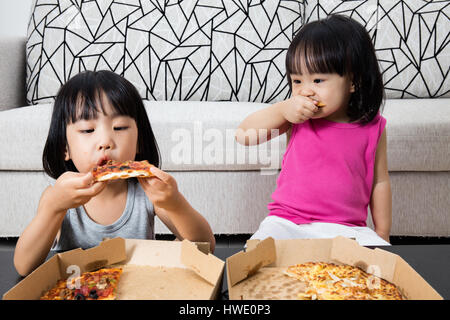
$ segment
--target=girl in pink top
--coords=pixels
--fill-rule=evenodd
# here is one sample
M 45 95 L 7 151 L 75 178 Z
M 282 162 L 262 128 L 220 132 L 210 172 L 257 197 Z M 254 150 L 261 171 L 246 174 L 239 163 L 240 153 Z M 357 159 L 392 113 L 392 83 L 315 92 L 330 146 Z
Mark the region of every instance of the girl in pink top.
M 273 138 L 273 129 L 278 129 L 278 134 L 288 133 L 289 140 L 275 191 L 272 195 L 273 201 L 267 206 L 270 212 L 252 238 L 262 239 L 269 236 L 279 239 L 288 238 L 325 238 L 340 235 L 356 238 L 361 245 L 388 245 L 391 222 L 391 191 L 387 165 L 385 119 L 378 113 L 384 97 L 382 78 L 372 42 L 364 27 L 350 18 L 332 14 L 328 18 L 303 25 L 293 40 L 286 55 L 286 67 L 287 77 L 292 94 L 291 98 L 274 104 L 250 115 L 242 122 L 236 134 L 237 141 L 246 145 L 264 142 L 258 131 L 269 132 L 267 140 Z M 370 205 L 375 232 L 366 226 L 367 214 Z M 258 132 L 258 137 L 252 140 L 251 132 Z

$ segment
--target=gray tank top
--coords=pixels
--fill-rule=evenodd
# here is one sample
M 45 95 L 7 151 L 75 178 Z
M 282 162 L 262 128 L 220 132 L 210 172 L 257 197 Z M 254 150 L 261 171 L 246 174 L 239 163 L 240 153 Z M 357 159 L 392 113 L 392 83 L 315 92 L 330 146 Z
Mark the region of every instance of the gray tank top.
M 77 248 L 87 249 L 96 246 L 105 238 L 111 238 L 118 237 L 134 239 L 154 239 L 154 208 L 138 181 L 135 179 L 128 179 L 128 190 L 126 204 L 124 211 L 119 219 L 110 225 L 102 225 L 91 220 L 82 206 L 68 210 L 61 225 L 60 239 L 53 245 L 52 250 L 62 251 Z

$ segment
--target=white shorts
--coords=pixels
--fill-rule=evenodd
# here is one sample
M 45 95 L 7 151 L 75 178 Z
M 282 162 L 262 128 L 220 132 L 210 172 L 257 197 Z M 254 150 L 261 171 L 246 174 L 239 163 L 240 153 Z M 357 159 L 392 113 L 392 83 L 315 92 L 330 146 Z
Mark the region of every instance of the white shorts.
M 286 219 L 275 216 L 267 216 L 261 223 L 258 230 L 252 235 L 250 239 L 258 239 L 262 240 L 270 236 L 276 239 L 303 239 L 326 238 L 333 238 L 337 236 L 343 236 L 349 238 L 354 238 L 361 246 L 386 246 L 390 244 L 376 234 L 377 233 L 368 227 L 352 227 L 339 224 L 318 222 L 307 224 L 302 224 L 298 225 Z

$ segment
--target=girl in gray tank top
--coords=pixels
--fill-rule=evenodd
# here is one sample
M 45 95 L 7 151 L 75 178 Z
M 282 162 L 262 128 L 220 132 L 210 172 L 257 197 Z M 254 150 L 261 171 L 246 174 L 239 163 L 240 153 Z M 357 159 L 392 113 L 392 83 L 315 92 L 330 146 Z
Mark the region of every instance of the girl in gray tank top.
M 213 251 L 215 242 L 210 226 L 201 214 L 194 209 L 179 191 L 175 179 L 169 174 L 159 169 L 160 159 L 158 147 L 142 100 L 136 88 L 123 77 L 109 71 L 86 71 L 78 74 L 65 83 L 60 89 L 55 99 L 49 132 L 43 154 L 43 166 L 46 173 L 56 180 L 55 184 L 44 190 L 35 217 L 19 238 L 14 257 L 17 271 L 22 275 L 28 274 L 43 261 L 52 247 L 57 250 L 65 250 L 80 247 L 84 249 L 97 245 L 106 237 L 154 239 L 154 214 L 158 217 L 177 238 L 210 242 Z M 109 160 L 123 161 L 130 160 L 146 160 L 155 166 L 151 170 L 154 177 L 102 182 L 94 181 L 91 170 L 96 166 L 105 164 Z

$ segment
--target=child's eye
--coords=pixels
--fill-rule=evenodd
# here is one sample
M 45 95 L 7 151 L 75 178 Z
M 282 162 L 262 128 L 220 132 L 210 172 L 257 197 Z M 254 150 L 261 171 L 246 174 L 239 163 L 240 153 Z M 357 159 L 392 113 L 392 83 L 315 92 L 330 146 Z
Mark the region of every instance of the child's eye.
M 321 83 L 325 80 L 322 79 L 314 79 L 314 83 Z
M 94 132 L 94 129 L 87 129 L 85 130 L 80 130 L 80 133 L 87 133 L 85 134 L 90 133 Z
M 122 131 L 127 129 L 130 127 L 126 126 L 123 126 L 119 127 L 114 127 L 114 130 L 118 131 Z
M 292 81 L 294 82 L 292 83 L 299 84 L 302 82 L 300 80 L 296 79 Z

